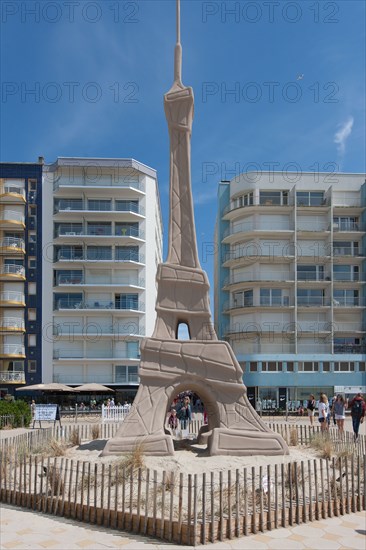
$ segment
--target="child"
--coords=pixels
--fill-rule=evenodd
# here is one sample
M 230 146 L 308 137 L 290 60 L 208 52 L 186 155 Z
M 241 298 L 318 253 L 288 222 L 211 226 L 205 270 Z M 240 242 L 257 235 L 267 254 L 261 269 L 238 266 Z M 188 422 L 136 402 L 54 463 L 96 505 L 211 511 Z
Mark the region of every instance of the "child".
M 174 432 L 178 427 L 178 418 L 176 414 L 176 410 L 173 408 L 172 410 L 171 408 L 170 415 L 168 421 L 168 425 Z

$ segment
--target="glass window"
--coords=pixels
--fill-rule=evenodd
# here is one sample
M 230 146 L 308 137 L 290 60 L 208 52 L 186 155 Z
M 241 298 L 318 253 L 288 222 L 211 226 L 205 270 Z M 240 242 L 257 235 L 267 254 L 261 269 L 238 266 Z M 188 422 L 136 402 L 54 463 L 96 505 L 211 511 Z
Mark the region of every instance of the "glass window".
M 287 371 L 289 372 L 293 372 L 294 370 L 294 363 L 292 362 L 287 362 Z
M 309 306 L 324 305 L 324 290 L 320 289 L 297 289 L 297 297 L 298 305 Z
M 116 260 L 125 261 L 139 261 L 139 247 L 137 246 L 122 246 L 120 247 L 116 247 L 115 252 L 115 258 Z
M 29 360 L 28 363 L 28 371 L 29 373 L 33 373 L 37 372 L 37 361 L 33 360 Z
M 326 372 L 330 372 L 330 362 L 323 362 L 323 371 Z
M 255 362 L 250 362 L 249 369 L 250 372 L 257 372 L 257 363 Z
M 366 362 L 359 362 L 359 371 L 361 372 L 365 372 L 366 370 Z
M 118 383 L 127 383 L 127 366 L 117 365 L 115 368 L 115 382 Z
M 117 294 L 115 297 L 115 308 L 118 309 L 130 309 L 137 310 L 138 308 L 138 294 Z
M 137 213 L 139 212 L 139 205 L 138 200 L 116 200 L 116 204 L 115 202 L 117 212 L 118 211 L 129 211 Z
M 119 222 L 115 224 L 115 235 L 128 236 L 134 236 L 138 237 L 139 235 L 139 224 L 137 223 L 119 223 Z
M 55 237 L 60 236 L 70 236 L 79 235 L 83 234 L 83 228 L 82 223 L 55 223 Z
M 138 367 L 136 366 L 128 366 L 128 382 L 131 383 L 138 383 Z
M 282 290 L 280 289 L 260 289 L 260 305 L 263 306 L 269 306 L 282 305 Z
M 112 233 L 111 227 L 111 223 L 109 222 L 88 222 L 87 229 L 87 234 L 90 235 L 95 235 L 102 236 L 111 235 Z
M 336 306 L 355 306 L 359 305 L 359 295 L 358 290 L 350 289 L 334 289 L 333 298 L 333 304 Z
M 313 191 L 309 192 L 300 192 L 300 191 L 296 193 L 297 201 L 297 206 L 320 206 L 324 204 L 324 193 L 322 192 L 317 192 Z
M 111 200 L 101 199 L 89 199 L 88 202 L 88 210 L 97 211 L 110 211 L 111 209 Z
M 71 284 L 78 284 L 82 283 L 82 270 L 59 270 L 55 272 L 55 281 L 57 285 L 62 285 L 62 284 L 66 285 Z
M 82 303 L 83 299 L 82 293 L 54 293 L 54 303 L 55 309 L 78 309 L 82 307 Z
M 90 260 L 111 260 L 112 258 L 112 247 L 108 246 L 88 246 L 87 249 L 87 259 Z
M 60 210 L 82 210 L 83 206 L 82 199 L 75 199 L 69 198 L 71 199 L 55 199 L 55 210 L 56 212 Z

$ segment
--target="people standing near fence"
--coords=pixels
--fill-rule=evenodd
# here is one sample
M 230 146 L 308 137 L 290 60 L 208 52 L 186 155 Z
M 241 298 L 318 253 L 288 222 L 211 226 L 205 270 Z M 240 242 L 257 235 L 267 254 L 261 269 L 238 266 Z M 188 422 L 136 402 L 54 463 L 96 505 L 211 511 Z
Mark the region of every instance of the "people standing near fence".
M 329 403 L 327 397 L 324 393 L 321 393 L 320 396 L 318 407 L 319 417 L 319 421 L 321 425 L 321 430 L 323 433 L 329 429 L 329 421 L 330 417 L 329 408 Z
M 36 417 L 36 405 L 35 400 L 32 400 L 30 408 L 31 408 L 31 412 L 33 427 Z
M 316 405 L 315 400 L 315 396 L 312 394 L 310 394 L 309 397 L 306 408 L 307 408 L 308 415 L 310 423 L 310 425 L 314 425 L 315 407 Z
M 340 437 L 342 438 L 344 433 L 345 412 L 347 405 L 345 398 L 340 394 L 338 394 L 333 402 L 332 411 L 332 416 L 334 417 L 339 430 Z
M 183 404 L 179 412 L 179 417 L 181 424 L 181 429 L 186 429 L 188 425 L 188 424 L 191 420 L 192 415 L 191 410 L 190 399 L 188 396 L 184 397 Z
M 168 419 L 168 426 L 172 429 L 174 436 L 178 426 L 178 420 L 177 416 L 176 409 L 172 408 L 170 412 L 170 415 Z
M 364 421 L 366 410 L 366 406 L 365 402 L 361 393 L 358 393 L 353 400 L 349 403 L 349 407 L 351 411 L 352 422 L 354 434 L 354 442 L 357 442 L 359 435 L 359 430 L 360 424 Z

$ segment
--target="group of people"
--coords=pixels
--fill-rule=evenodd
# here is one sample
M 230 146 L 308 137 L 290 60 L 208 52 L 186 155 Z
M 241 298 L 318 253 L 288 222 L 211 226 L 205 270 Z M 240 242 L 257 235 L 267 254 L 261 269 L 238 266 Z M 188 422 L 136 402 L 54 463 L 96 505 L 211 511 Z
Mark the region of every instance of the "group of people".
M 171 408 L 170 413 L 168 420 L 168 426 L 174 431 L 178 430 L 179 424 L 182 430 L 187 428 L 189 423 L 192 418 L 192 414 L 191 399 L 189 395 L 185 395 L 178 399 L 174 400 L 174 404 L 175 406 Z
M 330 403 L 325 393 L 321 393 L 318 402 L 318 408 L 319 420 L 322 432 L 328 431 L 332 416 L 334 424 L 338 426 L 339 432 L 342 438 L 344 431 L 344 424 L 346 416 L 346 408 L 350 409 L 352 421 L 352 425 L 354 434 L 354 440 L 357 441 L 359 436 L 359 431 L 360 425 L 364 420 L 366 412 L 366 404 L 361 393 L 359 393 L 350 401 L 340 394 L 334 396 Z M 314 425 L 314 420 L 316 405 L 315 396 L 311 394 L 307 403 L 307 408 L 310 424 Z

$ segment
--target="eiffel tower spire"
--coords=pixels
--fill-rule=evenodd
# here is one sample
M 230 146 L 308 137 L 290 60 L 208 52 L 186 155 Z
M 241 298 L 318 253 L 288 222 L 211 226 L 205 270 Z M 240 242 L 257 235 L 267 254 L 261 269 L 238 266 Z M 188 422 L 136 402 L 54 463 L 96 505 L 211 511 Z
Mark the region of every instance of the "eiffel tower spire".
M 167 262 L 173 264 L 196 268 L 200 267 L 197 250 L 196 236 L 191 188 L 191 146 L 190 142 L 192 129 L 194 102 L 193 91 L 191 87 L 185 87 L 181 82 L 182 64 L 182 48 L 180 42 L 180 0 L 176 2 L 176 27 L 177 39 L 175 47 L 174 66 L 174 81 L 172 87 L 164 97 L 164 107 L 168 125 L 170 141 L 170 214 L 168 252 Z

